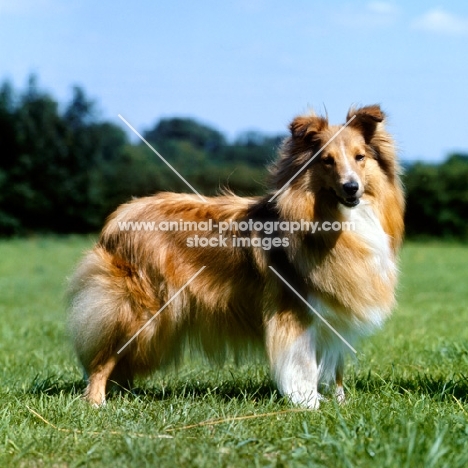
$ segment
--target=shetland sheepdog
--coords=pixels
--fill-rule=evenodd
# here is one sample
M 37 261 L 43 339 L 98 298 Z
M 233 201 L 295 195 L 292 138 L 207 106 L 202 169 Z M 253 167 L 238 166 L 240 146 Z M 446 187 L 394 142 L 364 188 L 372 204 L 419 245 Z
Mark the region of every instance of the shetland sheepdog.
M 338 401 L 345 399 L 343 384 L 344 357 L 357 338 L 380 326 L 394 305 L 397 275 L 396 258 L 403 236 L 404 199 L 394 141 L 385 128 L 385 115 L 378 104 L 349 110 L 345 125 L 330 125 L 327 118 L 312 113 L 295 118 L 289 126 L 290 134 L 280 146 L 277 160 L 270 167 L 270 189 L 266 196 L 245 198 L 228 193 L 210 199 L 188 194 L 163 193 L 133 200 L 121 206 L 108 218 L 96 246 L 85 256 L 71 280 L 69 289 L 70 325 L 74 346 L 87 378 L 86 399 L 95 406 L 104 405 L 108 383 L 131 387 L 133 376 L 146 374 L 179 361 L 187 344 L 215 361 L 222 361 L 228 355 L 242 357 L 258 349 L 264 350 L 270 366 L 272 377 L 281 393 L 294 403 L 318 409 L 321 389 L 333 384 Z M 218 225 L 229 226 L 221 240 Z M 188 224 L 192 231 L 168 228 Z M 344 224 L 349 229 L 330 229 Z M 305 228 L 308 224 L 315 226 L 314 232 Z

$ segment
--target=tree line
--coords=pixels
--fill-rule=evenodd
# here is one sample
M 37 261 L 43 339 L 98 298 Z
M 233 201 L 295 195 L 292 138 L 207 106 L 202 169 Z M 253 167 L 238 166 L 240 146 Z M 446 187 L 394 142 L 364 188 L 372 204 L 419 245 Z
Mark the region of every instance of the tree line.
M 17 91 L 6 81 L 0 87 L 0 235 L 7 236 L 39 232 L 82 233 L 98 231 L 106 218 L 119 204 L 135 197 L 148 195 L 160 191 L 188 191 L 187 186 L 143 142 L 131 143 L 123 128 L 99 118 L 96 106 L 81 87 L 74 87 L 70 101 L 61 106 L 49 93 L 40 89 L 36 78 L 31 76 L 25 90 Z M 220 131 L 193 119 L 174 117 L 161 120 L 142 134 L 198 191 L 207 195 L 215 194 L 226 187 L 241 195 L 264 194 L 266 187 L 266 165 L 274 159 L 283 135 L 270 136 L 251 131 L 242 133 L 233 141 L 229 141 Z M 405 166 L 404 180 L 407 196 L 406 227 L 409 236 L 468 239 L 468 155 L 450 155 L 443 164 L 419 163 Z

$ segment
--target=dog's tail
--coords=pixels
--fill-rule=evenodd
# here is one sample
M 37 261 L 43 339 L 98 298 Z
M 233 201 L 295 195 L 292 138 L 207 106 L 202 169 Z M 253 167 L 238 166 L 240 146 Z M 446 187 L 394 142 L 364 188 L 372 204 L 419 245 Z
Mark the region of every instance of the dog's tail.
M 75 350 L 86 373 L 89 373 L 92 362 L 100 354 L 107 350 L 109 354 L 115 352 L 116 340 L 121 333 L 121 329 L 125 326 L 126 318 L 131 312 L 129 301 L 126 298 L 124 283 L 124 276 L 116 274 L 112 256 L 99 246 L 86 255 L 78 267 L 70 282 L 68 291 L 69 309 L 69 326 Z
M 162 354 L 167 355 L 167 348 L 164 352 L 164 339 L 160 336 L 163 328 L 170 336 L 170 314 L 163 315 L 156 320 L 147 323 L 160 306 L 159 300 L 153 294 L 154 289 L 144 274 L 136 270 L 133 266 L 107 251 L 102 246 L 97 246 L 84 257 L 71 280 L 68 291 L 69 307 L 69 327 L 75 349 L 82 366 L 87 374 L 93 373 L 97 367 L 111 357 L 116 355 L 143 326 L 147 325 L 134 341 L 127 348 L 117 359 L 127 367 L 131 367 L 132 373 L 145 373 L 162 364 Z

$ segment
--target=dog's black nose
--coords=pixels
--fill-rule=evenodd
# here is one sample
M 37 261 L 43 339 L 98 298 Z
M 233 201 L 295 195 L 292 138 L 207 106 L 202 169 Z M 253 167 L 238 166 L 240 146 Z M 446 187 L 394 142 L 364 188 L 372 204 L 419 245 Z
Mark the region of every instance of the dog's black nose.
M 357 182 L 353 181 L 352 182 L 348 182 L 343 184 L 343 189 L 347 195 L 354 195 L 358 190 L 359 189 L 359 185 Z

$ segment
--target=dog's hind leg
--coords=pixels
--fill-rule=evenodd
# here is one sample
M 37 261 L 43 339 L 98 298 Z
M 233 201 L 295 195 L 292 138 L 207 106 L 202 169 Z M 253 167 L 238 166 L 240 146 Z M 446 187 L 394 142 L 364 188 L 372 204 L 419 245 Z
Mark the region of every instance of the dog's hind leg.
M 344 358 L 342 354 L 338 360 L 336 370 L 336 387 L 335 394 L 336 398 L 339 403 L 344 403 L 345 401 L 345 394 L 343 386 L 344 363 Z
M 118 356 L 114 354 L 98 364 L 92 365 L 89 374 L 88 384 L 83 397 L 93 405 L 97 407 L 105 404 L 106 387 L 109 379 L 118 361 Z
M 105 401 L 105 395 L 108 380 L 114 378 L 120 383 L 131 380 L 133 374 L 128 372 L 132 367 L 127 364 L 128 355 L 120 355 L 116 352 L 135 334 L 142 320 L 142 313 L 132 289 L 136 281 L 110 254 L 101 248 L 96 248 L 85 257 L 71 281 L 69 294 L 70 306 L 69 324 L 76 352 L 87 376 L 88 384 L 84 397 L 94 405 L 102 405 Z

